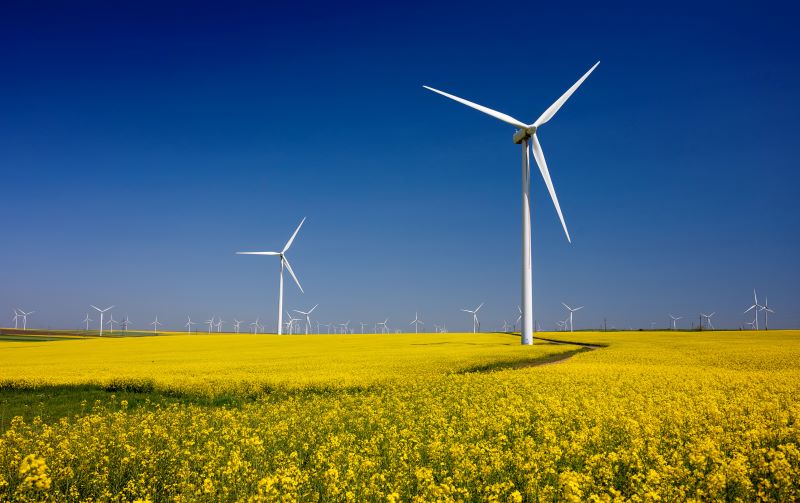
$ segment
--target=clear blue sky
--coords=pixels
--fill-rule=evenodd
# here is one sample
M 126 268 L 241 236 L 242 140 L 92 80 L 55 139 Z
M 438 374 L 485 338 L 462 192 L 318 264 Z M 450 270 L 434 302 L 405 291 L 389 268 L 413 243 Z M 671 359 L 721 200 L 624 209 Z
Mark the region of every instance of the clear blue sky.
M 235 250 L 278 250 L 303 216 L 309 217 L 289 255 L 306 293 L 287 284 L 286 307 L 302 309 L 317 304 L 321 321 L 377 321 L 389 316 L 391 328 L 407 327 L 417 310 L 428 327 L 445 321 L 451 330 L 469 328 L 469 318 L 458 310 L 486 302 L 481 317 L 486 330 L 515 319 L 520 287 L 520 152 L 512 142 L 513 128 L 421 88 L 426 83 L 531 122 L 598 59 L 603 63 L 539 135 L 574 242 L 568 245 L 537 170 L 533 172 L 534 315 L 548 329 L 565 314 L 560 301 L 588 306 L 576 315 L 576 327 L 599 326 L 605 316 L 614 327 L 666 325 L 668 311 L 696 320 L 699 311 L 717 311 L 716 326 L 740 326 L 754 287 L 771 302 L 773 326 L 800 326 L 800 175 L 797 162 L 800 131 L 800 36 L 792 3 L 608 3 L 580 4 L 460 2 L 433 5 L 245 2 L 202 6 L 199 2 L 19 2 L 0 6 L 0 168 L 4 219 L 0 252 L 0 309 L 6 319 L 15 307 L 36 311 L 31 325 L 70 328 L 79 325 L 90 304 L 115 304 L 117 318 L 127 313 L 140 329 L 156 315 L 174 329 L 191 316 L 275 320 L 278 262 L 271 257 L 236 257 Z

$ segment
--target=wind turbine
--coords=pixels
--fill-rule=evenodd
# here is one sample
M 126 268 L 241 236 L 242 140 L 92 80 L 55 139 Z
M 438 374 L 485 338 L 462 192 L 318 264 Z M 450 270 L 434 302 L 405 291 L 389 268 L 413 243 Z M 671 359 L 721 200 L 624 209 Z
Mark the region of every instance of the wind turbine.
M 110 327 L 109 332 L 112 336 L 113 334 L 113 328 L 115 323 L 118 323 L 118 321 L 113 319 L 113 313 L 110 314 L 110 319 L 106 322 L 109 326 Z
M 348 320 L 347 322 L 339 324 L 339 325 L 342 329 L 342 333 L 344 334 L 348 334 L 350 333 L 349 326 L 350 321 Z
M 519 311 L 518 317 L 515 321 L 514 325 L 514 329 L 516 332 L 516 325 L 521 321 L 522 317 L 522 311 L 520 306 L 518 304 L 518 313 Z
M 563 306 L 568 309 L 569 313 L 569 322 L 570 332 L 574 332 L 573 319 L 573 313 L 583 308 L 585 306 L 576 307 L 578 308 L 573 308 L 562 302 Z
M 503 321 L 502 332 L 508 332 L 512 325 L 505 320 Z
M 34 313 L 36 311 L 27 312 L 27 313 L 20 309 L 18 309 L 19 313 L 19 316 L 21 316 L 23 320 L 23 330 L 27 330 L 27 316 L 28 316 Z
M 130 323 L 131 323 L 127 314 L 126 314 L 124 319 L 121 324 L 123 329 L 124 333 L 127 334 L 129 327 Z
M 705 319 L 707 324 L 712 330 L 716 330 L 711 322 L 711 317 L 715 316 L 715 312 L 710 313 L 712 314 L 708 314 L 700 313 L 701 317 Z M 702 330 L 702 326 L 701 324 L 701 328 Z
M 364 334 L 365 332 L 365 327 L 367 324 L 368 323 L 360 322 L 361 329 L 361 333 Z
M 388 319 L 390 318 L 386 318 L 384 322 L 380 322 L 376 323 L 376 331 L 377 333 L 377 328 L 378 326 L 382 326 L 382 333 L 386 334 L 387 332 L 388 334 L 388 325 L 387 327 Z
M 476 333 L 480 326 L 480 324 L 478 318 L 477 313 L 479 310 L 484 304 L 485 303 L 481 303 L 478 307 L 473 310 L 461 309 L 461 311 L 466 312 L 472 314 L 473 320 L 473 333 Z
M 236 333 L 238 334 L 240 331 L 240 325 L 242 322 L 235 318 L 234 319 L 234 328 Z
M 158 327 L 164 324 L 158 321 L 158 317 L 156 316 L 155 320 L 150 324 L 154 326 L 154 334 L 157 334 L 158 332 Z
M 418 333 L 418 328 L 420 324 L 424 325 L 424 322 L 418 319 L 418 313 L 415 313 L 415 319 L 409 324 L 415 326 L 415 333 Z
M 682 315 L 677 317 L 671 314 L 669 314 L 669 316 L 671 319 L 672 326 L 672 330 L 676 330 L 676 321 L 682 319 Z
M 82 320 L 82 323 L 85 323 L 85 329 L 88 333 L 89 327 L 89 322 L 93 321 L 93 320 L 89 318 L 88 314 L 87 312 L 84 320 Z M 16 318 L 15 316 L 15 320 L 16 322 Z M 15 313 L 16 315 L 16 310 Z
M 221 333 L 222 327 L 225 322 L 220 317 L 215 325 L 218 333 Z
M 750 322 L 745 322 L 745 325 L 747 325 L 751 327 L 752 328 L 750 329 L 757 330 L 756 322 L 755 320 Z
M 14 315 L 13 320 L 15 324 L 15 329 L 18 329 L 18 319 L 22 317 L 19 313 L 17 309 L 15 307 L 14 311 Z
M 212 333 L 212 329 L 214 326 L 215 322 L 214 320 L 215 316 L 212 316 L 212 318 L 203 322 L 204 324 L 208 324 L 208 332 L 209 334 Z
M 193 333 L 192 329 L 192 325 L 198 324 L 197 322 L 193 322 L 190 317 L 190 316 L 187 315 L 187 323 L 184 325 L 188 327 L 190 335 L 192 333 Z
M 763 307 L 758 302 L 756 293 L 755 289 L 753 290 L 754 296 L 754 304 L 749 307 L 744 313 L 754 310 L 754 325 L 753 323 L 754 330 L 758 330 L 758 313 Z
M 599 61 L 557 100 L 532 124 L 526 124 L 508 115 L 427 86 L 425 88 L 489 115 L 517 128 L 513 137 L 514 143 L 522 145 L 522 306 L 523 314 L 522 319 L 521 342 L 524 346 L 532 344 L 533 324 L 532 283 L 530 204 L 530 175 L 529 142 L 532 147 L 534 158 L 546 185 L 568 240 L 571 241 L 561 210 L 540 143 L 537 136 L 537 129 L 548 122 L 599 64 Z
M 762 305 L 762 309 L 764 312 L 764 317 L 765 315 L 764 322 L 765 330 L 768 330 L 768 315 L 769 313 L 773 313 L 774 315 L 774 311 L 769 308 L 768 305 L 768 300 L 765 296 L 765 303 L 763 307 Z
M 286 315 L 290 318 L 287 322 L 288 329 L 289 331 L 289 335 L 293 335 L 294 333 L 294 328 L 296 324 L 296 322 L 301 320 L 301 318 L 295 318 L 287 311 Z
M 109 310 L 113 308 L 115 306 L 111 306 L 104 309 L 101 309 L 93 305 L 90 306 L 100 313 L 100 332 L 99 336 L 101 336 L 102 338 L 103 332 L 103 321 L 104 313 Z
M 253 334 L 256 334 L 260 326 L 259 323 L 260 318 L 257 318 L 256 321 L 249 324 L 253 327 Z
M 280 256 L 279 295 L 277 331 L 278 335 L 282 335 L 283 323 L 283 272 L 286 268 L 302 293 L 304 292 L 285 254 L 289 249 L 306 218 L 304 217 L 284 247 L 281 252 L 237 252 L 237 254 L 256 255 L 263 255 Z
M 301 314 L 305 316 L 306 324 L 306 335 L 308 335 L 311 322 L 310 321 L 310 314 L 318 307 L 318 303 L 308 311 L 304 312 L 299 310 L 294 310 L 294 312 Z

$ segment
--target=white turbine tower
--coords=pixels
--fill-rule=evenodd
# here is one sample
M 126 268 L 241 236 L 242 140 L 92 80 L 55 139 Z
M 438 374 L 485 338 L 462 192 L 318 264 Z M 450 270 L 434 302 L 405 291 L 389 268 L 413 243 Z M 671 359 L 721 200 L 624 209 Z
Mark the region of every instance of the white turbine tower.
M 225 322 L 220 317 L 215 325 L 218 333 L 221 333 L 223 325 Z
M 242 322 L 235 318 L 234 319 L 234 328 L 236 333 L 238 334 L 240 331 L 240 326 Z
M 364 334 L 365 332 L 365 327 L 367 324 L 368 323 L 360 322 L 361 329 L 361 333 Z
M 88 314 L 87 312 L 83 321 L 82 319 L 82 323 L 85 323 L 85 329 L 88 333 L 89 327 L 89 322 L 93 321 L 93 320 L 89 318 Z
M 311 324 L 310 318 L 310 314 L 318 307 L 318 303 L 308 311 L 306 312 L 298 310 L 294 310 L 294 312 L 301 314 L 305 316 L 306 332 L 305 330 L 306 335 L 308 335 L 310 326 Z
M 290 318 L 287 322 L 288 332 L 289 330 L 289 335 L 293 335 L 296 322 L 301 320 L 301 318 L 295 318 L 287 311 L 286 315 Z
M 153 332 L 154 330 L 154 334 L 157 334 L 158 332 L 158 327 L 162 325 L 162 323 L 158 321 L 158 317 L 156 315 L 155 321 L 150 324 L 154 326 Z
M 473 310 L 463 309 L 461 309 L 461 311 L 472 314 L 473 322 L 473 333 L 476 333 L 479 328 L 480 328 L 480 324 L 478 318 L 477 313 L 479 310 L 484 304 L 485 303 L 481 303 L 478 307 Z
M 19 313 L 19 316 L 22 317 L 23 323 L 23 330 L 27 330 L 27 316 L 28 316 L 34 313 L 35 311 L 28 312 L 24 312 L 22 309 L 18 309 Z
M 208 331 L 209 335 L 211 333 L 215 323 L 214 318 L 215 320 L 215 316 L 212 316 L 212 318 L 203 322 L 204 324 L 208 324 Z
M 253 335 L 254 333 L 255 335 L 260 327 L 260 323 L 259 325 L 260 318 L 258 318 L 255 320 L 256 321 L 249 324 L 253 327 Z
M 376 323 L 376 331 L 377 333 L 377 328 L 378 326 L 382 326 L 382 328 L 381 333 L 385 333 L 384 334 L 388 333 L 388 327 L 387 323 L 389 318 L 386 318 L 384 322 L 380 322 Z
M 304 217 L 284 247 L 281 252 L 237 252 L 237 254 L 254 255 L 265 255 L 280 256 L 279 295 L 278 314 L 277 331 L 278 335 L 282 335 L 283 323 L 283 272 L 286 268 L 302 293 L 304 292 L 285 254 L 289 249 L 306 218 Z
M 671 314 L 669 314 L 670 319 L 671 317 L 672 330 L 676 330 L 676 321 L 677 321 L 683 318 L 684 317 L 680 316 L 677 317 Z
M 15 308 L 14 311 L 14 315 L 13 320 L 15 324 L 15 329 L 18 329 L 19 318 L 23 317 L 19 314 L 18 309 Z
M 701 319 L 705 319 L 706 323 L 706 325 L 710 327 L 712 330 L 716 330 L 711 322 L 711 318 L 715 315 L 715 312 L 710 313 L 712 314 L 708 314 L 700 313 Z M 701 330 L 702 328 L 702 323 L 701 325 Z
M 764 324 L 765 330 L 768 330 L 768 315 L 769 313 L 773 313 L 774 315 L 774 311 L 768 307 L 768 300 L 765 296 L 765 303 L 763 307 L 762 305 L 762 309 L 764 312 Z
M 121 324 L 123 329 L 124 333 L 127 334 L 129 327 L 131 323 L 127 314 L 126 314 L 124 319 Z
M 342 329 L 342 333 L 344 334 L 348 334 L 350 333 L 349 326 L 350 321 L 348 320 L 347 322 L 339 324 Z
M 410 325 L 414 325 L 415 329 L 415 333 L 418 333 L 418 329 L 419 325 L 424 325 L 424 322 L 419 319 L 418 317 L 418 313 L 415 313 L 415 318 L 410 324 Z
M 110 319 L 106 322 L 109 326 L 110 327 L 109 332 L 112 336 L 113 334 L 113 332 L 114 324 L 119 322 L 113 318 L 113 313 L 110 314 Z
M 198 324 L 197 322 L 193 322 L 190 317 L 190 316 L 187 315 L 187 323 L 184 325 L 189 328 L 188 329 L 189 333 L 191 334 L 193 333 L 192 328 L 192 326 Z
M 519 129 L 513 136 L 514 143 L 522 145 L 522 312 L 521 344 L 532 345 L 533 329 L 532 277 L 531 252 L 530 193 L 530 175 L 529 142 L 532 147 L 534 158 L 546 185 L 568 240 L 571 242 L 542 149 L 537 137 L 537 129 L 548 122 L 599 64 L 599 61 L 588 71 L 541 115 L 534 123 L 526 124 L 510 116 L 444 92 L 425 86 L 425 88 L 489 115 Z
M 759 319 L 758 312 L 764 309 L 764 306 L 761 306 L 758 302 L 756 292 L 754 288 L 753 292 L 754 296 L 754 304 L 749 307 L 744 313 L 754 310 L 754 321 L 752 325 L 754 330 L 758 330 L 759 326 L 758 325 L 758 317 Z
M 576 307 L 578 308 L 573 308 L 562 302 L 562 304 L 569 312 L 569 322 L 570 332 L 574 332 L 573 319 L 573 313 L 583 308 L 585 306 Z
M 93 305 L 90 306 L 100 313 L 100 331 L 99 336 L 103 336 L 103 323 L 104 313 L 113 308 L 115 306 L 111 306 L 104 309 L 101 309 Z

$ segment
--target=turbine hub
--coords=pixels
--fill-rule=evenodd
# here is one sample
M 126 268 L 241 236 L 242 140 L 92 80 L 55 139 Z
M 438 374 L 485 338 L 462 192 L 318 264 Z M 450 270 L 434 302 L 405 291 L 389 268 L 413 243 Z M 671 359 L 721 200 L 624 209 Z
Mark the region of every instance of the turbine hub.
M 519 144 L 528 138 L 530 138 L 536 131 L 536 127 L 530 126 L 525 128 L 517 130 L 513 137 L 514 144 Z

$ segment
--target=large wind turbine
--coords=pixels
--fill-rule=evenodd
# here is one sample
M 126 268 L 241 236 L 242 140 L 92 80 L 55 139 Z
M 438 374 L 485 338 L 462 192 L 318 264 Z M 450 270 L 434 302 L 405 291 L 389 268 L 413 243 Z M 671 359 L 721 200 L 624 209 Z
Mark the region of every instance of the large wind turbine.
M 311 323 L 310 320 L 310 314 L 318 307 L 318 303 L 308 311 L 306 312 L 298 310 L 294 310 L 294 312 L 301 314 L 305 316 L 306 324 L 306 330 L 305 332 L 307 336 L 309 333 L 309 328 Z
M 599 64 L 599 61 L 557 100 L 533 123 L 526 124 L 508 115 L 427 86 L 425 88 L 489 115 L 519 129 L 513 136 L 514 143 L 522 145 L 522 304 L 521 344 L 532 345 L 533 323 L 531 244 L 530 202 L 530 175 L 529 142 L 532 147 L 534 158 L 546 185 L 565 232 L 567 239 L 571 241 L 561 210 L 542 149 L 537 137 L 537 129 L 548 122 Z
M 473 333 L 476 333 L 478 328 L 480 327 L 480 324 L 478 318 L 477 313 L 479 310 L 484 304 L 485 303 L 481 303 L 478 307 L 473 310 L 461 309 L 461 311 L 466 312 L 472 314 L 473 320 Z
M 583 308 L 585 306 L 576 307 L 578 308 L 573 308 L 562 302 L 563 306 L 568 309 L 569 313 L 569 322 L 570 332 L 574 332 L 573 319 L 573 313 Z
M 103 321 L 104 313 L 113 308 L 115 306 L 111 306 L 104 309 L 101 309 L 93 305 L 90 306 L 100 313 L 100 331 L 99 336 L 103 336 Z
M 278 335 L 282 335 L 283 323 L 283 274 L 284 268 L 287 269 L 300 290 L 304 293 L 299 281 L 294 273 L 288 260 L 285 255 L 303 224 L 306 218 L 304 217 L 284 247 L 281 252 L 237 252 L 237 254 L 262 255 L 272 255 L 280 257 L 280 267 L 281 265 L 279 280 L 279 297 L 278 314 L 277 331 Z

